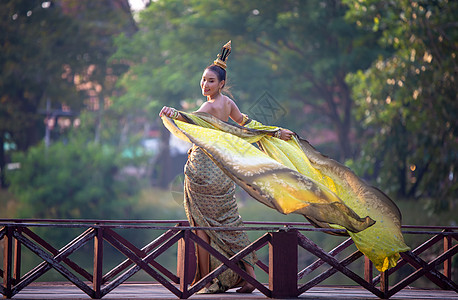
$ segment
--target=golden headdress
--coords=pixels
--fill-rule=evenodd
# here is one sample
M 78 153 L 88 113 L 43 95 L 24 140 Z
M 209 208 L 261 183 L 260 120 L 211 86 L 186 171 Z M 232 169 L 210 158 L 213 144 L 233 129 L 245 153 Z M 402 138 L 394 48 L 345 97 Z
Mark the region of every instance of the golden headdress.
M 225 70 L 227 66 L 226 63 L 226 61 L 228 57 L 231 52 L 231 41 L 228 41 L 222 48 L 220 54 L 217 55 L 217 59 L 214 62 L 214 64 L 219 66 Z

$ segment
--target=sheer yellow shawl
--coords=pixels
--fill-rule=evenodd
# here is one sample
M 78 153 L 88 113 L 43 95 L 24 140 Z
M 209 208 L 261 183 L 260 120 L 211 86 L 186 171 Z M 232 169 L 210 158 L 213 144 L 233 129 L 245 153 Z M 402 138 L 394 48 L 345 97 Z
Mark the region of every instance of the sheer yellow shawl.
M 278 127 L 266 126 L 254 120 L 249 121 L 244 127 L 227 123 L 205 113 L 180 113 L 188 122 L 183 122 L 162 117 L 163 123 L 175 136 L 203 148 L 216 164 L 232 179 L 255 199 L 283 214 L 298 213 L 303 215 L 316 226 L 324 228 L 345 228 L 359 250 L 371 260 L 379 271 L 384 271 L 396 265 L 400 252 L 411 250 L 404 242 L 401 230 L 401 215 L 399 210 L 389 197 L 377 189 L 368 185 L 355 175 L 350 169 L 323 155 L 316 150 L 305 140 L 295 136 L 289 142 L 270 136 Z

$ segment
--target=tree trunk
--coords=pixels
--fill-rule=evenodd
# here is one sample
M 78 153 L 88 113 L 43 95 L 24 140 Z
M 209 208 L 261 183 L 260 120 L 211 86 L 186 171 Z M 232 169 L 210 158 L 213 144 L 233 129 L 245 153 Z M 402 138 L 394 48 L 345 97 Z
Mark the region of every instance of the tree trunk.
M 5 184 L 5 171 L 6 163 L 4 147 L 4 133 L 2 132 L 0 132 L 0 189 L 2 189 L 6 187 Z
M 344 80 L 344 77 L 338 77 L 334 85 L 325 87 L 327 89 L 321 89 L 324 99 L 326 99 L 327 107 L 327 115 L 336 131 L 337 135 L 339 150 L 338 161 L 343 162 L 348 158 L 352 156 L 352 142 L 350 136 L 352 121 L 352 115 L 351 113 L 353 101 L 350 95 L 349 89 Z
M 172 166 L 171 162 L 170 149 L 170 132 L 163 126 L 161 126 L 160 151 L 158 163 L 159 167 L 159 178 L 158 183 L 161 188 L 167 188 L 172 175 L 171 170 Z

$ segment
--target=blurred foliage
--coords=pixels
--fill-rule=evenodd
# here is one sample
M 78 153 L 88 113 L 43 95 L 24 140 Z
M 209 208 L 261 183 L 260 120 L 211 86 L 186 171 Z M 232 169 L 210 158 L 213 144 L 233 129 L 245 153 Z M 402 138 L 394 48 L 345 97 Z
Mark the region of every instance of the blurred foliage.
M 289 113 L 275 124 L 293 129 L 313 142 L 321 139 L 322 144 L 314 144 L 323 152 L 341 161 L 346 159 L 355 171 L 390 194 L 405 197 L 427 197 L 431 199 L 429 208 L 450 208 L 457 189 L 457 149 L 456 26 L 454 15 L 457 3 L 449 1 L 318 1 L 164 0 L 152 1 L 138 16 L 138 23 L 134 23 L 126 0 L 100 1 L 83 0 L 37 1 L 11 0 L 1 2 L 0 67 L 0 143 L 9 142 L 23 152 L 14 158 L 22 161 L 21 170 L 10 173 L 15 195 L 27 205 L 42 205 L 32 196 L 32 188 L 39 189 L 36 198 L 57 203 L 58 194 L 62 199 L 62 217 L 96 216 L 71 206 L 85 199 L 104 206 L 108 198 L 115 200 L 134 197 L 135 189 L 129 190 L 120 180 L 133 187 L 138 186 L 123 175 L 127 165 L 143 176 L 150 176 L 154 165 L 163 188 L 168 187 L 172 162 L 168 148 L 168 134 L 156 116 L 163 104 L 189 111 L 195 110 L 204 99 L 199 88 L 201 71 L 215 59 L 221 45 L 232 39 L 233 49 L 228 66 L 228 79 L 234 99 L 245 113 L 267 90 Z M 64 104 L 80 114 L 81 126 L 72 130 L 56 130 L 55 143 L 47 151 L 42 145 L 36 146 L 43 136 L 44 102 L 50 98 L 54 107 Z M 76 162 L 55 162 L 55 170 L 46 155 L 69 159 L 73 155 L 89 168 L 89 161 L 101 163 L 100 174 L 113 173 L 98 183 L 108 189 L 105 194 L 92 185 L 86 192 L 70 193 L 56 183 L 68 184 L 64 178 L 82 171 Z M 159 155 L 147 162 L 147 152 L 140 153 L 128 161 L 120 158 L 123 153 L 138 153 L 139 143 L 155 130 L 161 130 Z M 51 178 L 35 178 L 42 173 L 22 168 L 37 165 Z M 91 183 L 77 176 L 71 176 L 74 185 Z M 111 215 L 123 217 L 122 205 Z M 84 150 L 84 159 L 75 152 L 78 147 Z M 66 170 L 58 182 L 59 167 Z M 58 217 L 50 208 L 49 217 Z M 22 172 L 23 179 L 12 178 Z M 21 216 L 32 215 L 26 209 Z M 0 169 L 6 161 L 2 157 Z
M 6 189 L 0 189 L 0 207 L 3 207 L 0 211 L 0 218 L 14 218 L 17 214 L 17 208 L 18 202 L 14 195 L 13 196 L 12 192 Z
M 363 147 L 358 159 L 351 165 L 360 173 L 375 181 L 384 191 L 404 197 L 429 197 L 434 199 L 429 209 L 452 209 L 458 190 L 457 168 L 458 164 L 458 86 L 456 82 L 458 67 L 456 58 L 458 34 L 456 19 L 458 1 L 344 1 L 351 7 L 346 17 L 366 30 L 381 34 L 379 41 L 380 47 L 395 50 L 392 54 L 380 57 L 366 70 L 356 72 L 348 76 L 348 81 L 352 88 L 356 106 L 355 113 L 362 126 Z
M 261 77 L 268 76 L 269 80 L 265 89 L 272 89 L 276 96 L 288 110 L 288 115 L 282 123 L 311 140 L 322 151 L 341 161 L 353 156 L 358 144 L 353 142 L 355 124 L 351 112 L 353 104 L 349 89 L 345 81 L 346 74 L 369 66 L 370 62 L 383 50 L 373 46 L 378 36 L 361 30 L 357 26 L 345 20 L 346 6 L 339 1 L 251 1 L 235 7 L 244 7 L 240 10 L 230 9 L 231 4 L 227 4 L 225 8 L 230 11 L 234 11 L 234 23 L 243 24 L 238 26 L 227 26 L 231 35 L 235 34 L 242 45 L 243 59 L 245 67 L 236 75 L 242 77 L 246 87 Z M 263 71 L 256 73 L 247 71 L 253 59 L 258 61 Z M 334 133 L 334 137 L 325 137 L 326 131 Z M 326 148 L 323 144 L 328 143 Z
M 83 70 L 86 63 L 83 58 L 85 50 L 89 45 L 85 32 L 81 31 L 74 19 L 63 14 L 59 7 L 52 5 L 48 7 L 42 7 L 42 1 L 12 0 L 0 2 L 0 27 L 2 28 L 0 36 L 0 90 L 0 136 L 3 137 L 7 131 L 10 138 L 10 142 L 14 142 L 20 150 L 25 150 L 39 141 L 42 137 L 44 116 L 38 113 L 39 108 L 44 108 L 46 98 L 60 99 L 65 94 L 65 103 L 79 108 L 81 104 L 78 100 L 78 94 L 72 81 L 62 80 L 64 65 L 70 74 Z
M 124 164 L 123 160 L 117 152 L 111 147 L 78 139 L 73 139 L 66 143 L 58 142 L 47 148 L 42 145 L 32 147 L 25 153 L 16 153 L 14 159 L 21 164 L 21 168 L 10 172 L 8 177 L 10 181 L 10 189 L 20 200 L 21 206 L 17 217 L 24 218 L 78 219 L 82 218 L 97 219 L 117 219 L 130 218 L 134 197 L 141 186 L 139 179 L 119 173 Z
M 216 0 L 174 1 L 152 1 L 139 16 L 139 30 L 131 39 L 124 36 L 117 39 L 118 50 L 113 59 L 130 63 L 130 70 L 119 83 L 127 92 L 117 99 L 113 106 L 127 114 L 141 114 L 153 121 L 162 106 L 167 105 L 186 110 L 194 110 L 204 99 L 200 94 L 199 83 L 202 70 L 213 62 L 221 46 L 232 39 L 233 52 L 229 58 L 228 79 L 234 99 L 244 112 L 248 112 L 258 99 L 268 90 L 288 112 L 287 118 L 274 120 L 279 125 L 289 127 L 312 138 L 326 128 L 336 132 L 338 143 L 326 149 L 331 155 L 340 159 L 352 157 L 354 144 L 350 142 L 354 125 L 351 110 L 353 101 L 345 79 L 346 74 L 368 66 L 382 49 L 374 47 L 377 35 L 365 31 L 345 20 L 346 7 L 339 1 L 222 1 Z
M 64 109 L 76 116 L 81 110 L 97 111 L 97 120 L 93 135 L 94 140 L 100 140 L 104 105 L 108 105 L 108 99 L 116 90 L 114 84 L 118 75 L 127 69 L 121 64 L 108 64 L 107 59 L 115 50 L 111 36 L 124 32 L 131 33 L 136 30 L 127 0 L 105 1 L 93 1 L 57 0 L 53 1 L 33 0 L 8 0 L 0 2 L 0 67 L 2 71 L 0 75 L 0 144 L 9 143 L 22 152 L 37 144 L 42 138 L 45 127 L 44 122 L 53 121 L 57 124 L 55 113 Z M 4 169 L 5 164 L 9 161 L 9 153 L 0 151 L 0 169 Z M 4 172 L 0 176 L 2 187 L 4 183 Z M 51 105 L 48 111 L 47 102 Z

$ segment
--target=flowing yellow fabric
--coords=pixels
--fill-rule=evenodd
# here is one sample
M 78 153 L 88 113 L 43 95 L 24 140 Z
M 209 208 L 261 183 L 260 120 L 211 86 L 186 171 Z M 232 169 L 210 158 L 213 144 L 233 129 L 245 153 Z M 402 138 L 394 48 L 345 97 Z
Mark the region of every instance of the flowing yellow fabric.
M 257 200 L 284 214 L 295 213 L 302 214 L 316 226 L 324 228 L 344 228 L 352 238 L 358 249 L 372 261 L 378 270 L 383 271 L 396 265 L 400 252 L 409 250 L 405 243 L 400 229 L 401 215 L 396 205 L 382 192 L 366 184 L 349 169 L 315 150 L 308 142 L 295 136 L 287 142 L 270 136 L 279 127 L 265 126 L 253 120 L 243 127 L 229 124 L 204 113 L 181 113 L 188 122 L 175 121 L 162 116 L 165 126 L 175 135 L 204 149 L 218 166 L 231 178 Z M 252 144 L 257 142 L 259 149 Z

